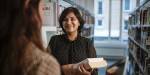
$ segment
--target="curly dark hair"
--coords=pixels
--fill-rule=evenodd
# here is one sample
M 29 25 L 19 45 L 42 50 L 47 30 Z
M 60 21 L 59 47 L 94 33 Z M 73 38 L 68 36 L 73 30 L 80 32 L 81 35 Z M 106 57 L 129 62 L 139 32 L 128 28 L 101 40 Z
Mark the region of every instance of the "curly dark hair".
M 78 29 L 78 33 L 80 34 L 82 30 L 84 23 L 85 23 L 78 9 L 74 7 L 69 7 L 65 9 L 64 9 L 61 14 L 59 18 L 59 24 L 65 34 L 66 32 L 64 28 L 63 29 L 63 24 L 62 23 L 67 15 L 72 12 L 73 12 L 79 21 L 80 25 Z

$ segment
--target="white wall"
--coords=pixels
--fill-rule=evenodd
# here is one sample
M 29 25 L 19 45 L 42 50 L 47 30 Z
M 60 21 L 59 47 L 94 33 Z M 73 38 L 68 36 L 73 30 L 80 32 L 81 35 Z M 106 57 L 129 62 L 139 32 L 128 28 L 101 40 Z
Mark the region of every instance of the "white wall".
M 95 2 L 95 9 L 94 7 L 95 11 L 95 23 L 94 36 L 108 36 L 108 32 L 109 20 L 109 0 L 95 0 L 94 4 Z M 98 2 L 101 1 L 102 1 L 102 8 L 103 6 L 102 10 L 103 8 L 102 13 L 104 14 L 100 15 L 98 13 Z M 98 20 L 101 19 L 102 21 L 102 26 L 98 26 Z
M 111 0 L 111 13 L 110 11 L 111 15 L 111 20 L 110 18 L 111 22 L 111 31 L 110 36 L 113 37 L 119 37 L 120 35 L 120 22 L 121 20 L 119 19 L 123 19 L 121 17 L 122 12 L 121 14 L 121 0 Z

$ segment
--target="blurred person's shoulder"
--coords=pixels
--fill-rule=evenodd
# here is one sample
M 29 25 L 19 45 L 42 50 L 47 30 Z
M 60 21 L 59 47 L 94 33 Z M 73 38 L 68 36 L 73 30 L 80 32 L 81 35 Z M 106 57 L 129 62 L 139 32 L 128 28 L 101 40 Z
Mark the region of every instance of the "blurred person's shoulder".
M 53 56 L 49 54 L 45 51 L 43 51 L 38 48 L 32 43 L 29 45 L 28 46 L 26 51 L 30 50 L 29 51 L 31 52 L 26 52 L 25 55 L 25 61 L 26 63 L 24 64 L 28 65 L 26 68 L 26 72 L 30 75 L 30 74 L 33 75 L 41 75 L 45 74 L 49 75 L 51 74 L 56 75 L 60 75 L 60 66 L 57 61 Z

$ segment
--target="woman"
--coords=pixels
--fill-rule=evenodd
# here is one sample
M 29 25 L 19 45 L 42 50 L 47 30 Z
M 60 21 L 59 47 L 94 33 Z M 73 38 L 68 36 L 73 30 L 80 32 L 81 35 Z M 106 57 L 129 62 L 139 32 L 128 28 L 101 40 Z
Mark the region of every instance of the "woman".
M 42 2 L 41 0 L 0 0 L 0 40 L 1 44 L 0 51 L 0 75 L 60 75 L 60 72 L 59 65 L 55 59 L 50 55 L 46 53 L 46 51 L 43 47 L 41 37 L 41 23 L 42 25 L 41 18 L 42 17 L 41 15 L 43 11 L 41 6 Z
M 82 27 L 83 29 L 84 22 L 79 12 L 76 8 L 72 7 L 69 7 L 65 9 L 64 10 L 60 16 L 59 20 L 60 26 L 62 29 L 64 33 L 65 34 L 60 35 L 56 35 L 52 37 L 49 43 L 49 45 L 48 47 L 52 50 L 52 54 L 54 55 L 61 65 L 62 67 L 62 71 L 64 74 L 65 75 L 97 75 L 97 71 L 96 70 L 92 70 L 94 71 L 85 68 L 83 63 L 81 63 L 81 61 L 87 58 L 97 57 L 96 56 L 96 54 L 95 49 L 93 45 L 90 40 L 86 38 L 81 36 L 80 34 L 81 32 Z

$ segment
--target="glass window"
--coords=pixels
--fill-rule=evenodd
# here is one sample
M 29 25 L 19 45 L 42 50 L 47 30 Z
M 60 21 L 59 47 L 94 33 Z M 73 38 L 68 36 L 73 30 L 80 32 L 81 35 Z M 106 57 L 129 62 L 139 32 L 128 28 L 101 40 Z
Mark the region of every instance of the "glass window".
M 125 0 L 125 10 L 129 10 L 130 8 L 130 0 Z
M 102 26 L 102 20 L 98 20 L 98 26 Z
M 102 1 L 99 1 L 98 4 L 98 14 L 102 14 Z
M 124 22 L 124 30 L 128 30 L 128 21 L 126 19 Z

